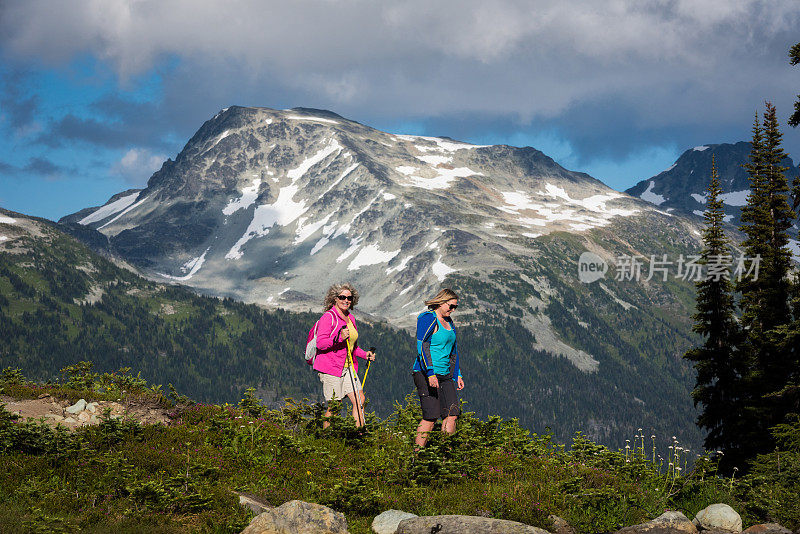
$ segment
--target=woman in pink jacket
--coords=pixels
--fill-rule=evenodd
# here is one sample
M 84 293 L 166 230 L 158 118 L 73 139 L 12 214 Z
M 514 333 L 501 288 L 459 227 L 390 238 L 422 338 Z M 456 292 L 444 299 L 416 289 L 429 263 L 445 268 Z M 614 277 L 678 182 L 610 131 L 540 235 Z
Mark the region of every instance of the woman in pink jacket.
M 324 301 L 325 312 L 318 322 L 317 329 L 317 353 L 313 367 L 317 371 L 323 386 L 323 393 L 326 401 L 347 397 L 352 404 L 352 412 L 358 428 L 364 425 L 363 403 L 365 399 L 361 383 L 358 377 L 358 358 L 374 361 L 375 357 L 373 352 L 365 351 L 358 346 L 358 333 L 351 310 L 358 302 L 359 294 L 350 283 L 333 284 L 329 289 Z M 331 412 L 329 407 L 324 415 L 330 418 Z M 326 420 L 324 427 L 330 426 Z

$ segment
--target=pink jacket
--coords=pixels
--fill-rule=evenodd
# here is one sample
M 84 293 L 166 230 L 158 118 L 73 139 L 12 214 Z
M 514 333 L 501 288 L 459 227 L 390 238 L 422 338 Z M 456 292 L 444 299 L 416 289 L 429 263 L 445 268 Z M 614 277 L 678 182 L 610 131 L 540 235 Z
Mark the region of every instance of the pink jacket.
M 338 337 L 341 329 L 346 326 L 346 322 L 335 309 L 331 309 L 322 316 L 318 323 L 317 330 L 317 355 L 313 366 L 315 370 L 338 377 L 342 375 L 347 356 L 347 348 L 346 341 L 339 341 Z M 366 359 L 368 353 L 359 347 L 357 341 L 353 353 L 355 357 Z M 356 325 L 353 314 L 351 312 L 348 316 L 357 332 Z M 353 362 L 356 372 L 358 369 L 358 361 L 354 357 Z

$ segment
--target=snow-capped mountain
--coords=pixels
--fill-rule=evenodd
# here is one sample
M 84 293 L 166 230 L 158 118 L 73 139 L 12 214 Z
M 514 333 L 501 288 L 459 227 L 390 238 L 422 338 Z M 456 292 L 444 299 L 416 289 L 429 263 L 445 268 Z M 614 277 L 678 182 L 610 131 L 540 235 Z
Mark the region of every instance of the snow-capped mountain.
M 593 436 L 615 435 L 637 422 L 693 421 L 695 413 L 688 394 L 694 382 L 688 365 L 679 357 L 694 341 L 691 331 L 692 281 L 648 271 L 666 253 L 675 262 L 699 250 L 701 220 L 671 214 L 649 202 L 613 190 L 586 174 L 568 171 L 538 150 L 501 145 L 480 147 L 451 139 L 389 134 L 322 110 L 230 107 L 206 122 L 178 154 L 151 177 L 146 188 L 119 193 L 103 206 L 80 211 L 59 221 L 86 242 L 96 230 L 108 237 L 108 249 L 152 278 L 189 285 L 204 293 L 297 310 L 318 310 L 329 283 L 351 280 L 361 289 L 360 313 L 403 327 L 411 326 L 426 300 L 446 284 L 461 293 L 458 323 L 504 328 L 504 321 L 516 321 L 533 335 L 533 342 L 506 356 L 533 374 L 525 353 L 536 349 L 565 359 L 577 370 L 617 384 L 613 410 L 630 423 L 593 419 L 591 405 L 575 407 L 591 421 Z M 606 268 L 594 283 L 583 283 L 578 274 L 579 257 L 588 252 Z M 636 257 L 642 277 L 619 276 L 620 257 Z M 529 396 L 537 389 L 532 385 L 518 394 Z
M 707 187 L 710 181 L 712 159 L 713 155 L 722 185 L 723 191 L 722 198 L 726 214 L 726 221 L 738 227 L 740 221 L 741 207 L 745 205 L 750 186 L 747 172 L 743 167 L 749 160 L 751 142 L 739 142 L 735 144 L 714 144 L 695 147 L 684 152 L 670 168 L 649 179 L 643 180 L 624 192 L 652 203 L 667 211 L 679 210 L 702 217 L 705 208 Z M 788 157 L 782 164 L 790 169 L 786 172 L 790 185 L 799 170 Z
M 419 301 L 437 289 L 450 273 L 471 272 L 476 266 L 513 267 L 506 255 L 523 252 L 540 236 L 557 231 L 576 233 L 610 225 L 615 219 L 655 212 L 648 205 L 615 191 L 587 175 L 567 171 L 536 149 L 504 146 L 476 146 L 447 139 L 387 134 L 325 111 L 300 109 L 278 111 L 262 108 L 231 107 L 206 122 L 177 157 L 152 176 L 146 189 L 121 192 L 100 208 L 84 210 L 61 220 L 89 226 L 107 235 L 116 251 L 148 272 L 220 294 L 266 304 L 283 302 L 288 291 L 295 300 L 303 294 L 318 302 L 321 277 L 325 280 L 356 279 L 379 297 L 363 301 L 365 311 L 397 320 L 419 308 Z

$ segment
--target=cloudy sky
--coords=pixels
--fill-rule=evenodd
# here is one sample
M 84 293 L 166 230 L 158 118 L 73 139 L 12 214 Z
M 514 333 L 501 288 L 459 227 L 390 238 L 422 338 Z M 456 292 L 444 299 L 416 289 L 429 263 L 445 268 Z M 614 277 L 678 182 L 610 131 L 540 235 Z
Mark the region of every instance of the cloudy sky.
M 441 1 L 293 0 L 284 2 L 255 0 L 204 1 L 200 0 L 9 0 L 0 2 L 0 207 L 55 219 L 87 206 L 102 205 L 112 194 L 143 185 L 165 158 L 174 157 L 203 122 L 230 104 L 281 109 L 299 106 L 329 109 L 354 120 L 389 132 L 447 136 L 480 144 L 501 143 L 539 148 L 569 169 L 588 172 L 616 189 L 624 189 L 667 168 L 685 149 L 702 144 L 748 140 L 754 115 L 767 99 L 775 103 L 784 126 L 800 87 L 800 67 L 790 67 L 787 52 L 800 38 L 800 4 L 795 0 L 618 0 Z M 784 127 L 785 150 L 800 161 L 800 132 Z

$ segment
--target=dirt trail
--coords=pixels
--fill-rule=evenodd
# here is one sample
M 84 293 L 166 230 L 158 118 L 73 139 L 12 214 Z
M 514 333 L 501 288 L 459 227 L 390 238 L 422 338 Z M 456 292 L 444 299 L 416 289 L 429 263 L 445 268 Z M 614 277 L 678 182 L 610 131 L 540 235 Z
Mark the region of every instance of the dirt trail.
M 17 399 L 6 396 L 0 396 L 0 404 L 4 404 L 6 410 L 25 419 L 42 419 L 51 426 L 62 425 L 69 429 L 98 424 L 105 410 L 110 409 L 112 418 L 130 418 L 142 424 L 154 424 L 158 423 L 169 424 L 168 410 L 143 404 L 130 403 L 126 402 L 102 401 L 86 403 L 83 399 L 72 405 L 69 400 L 55 398 L 48 395 L 44 395 L 37 399 Z

